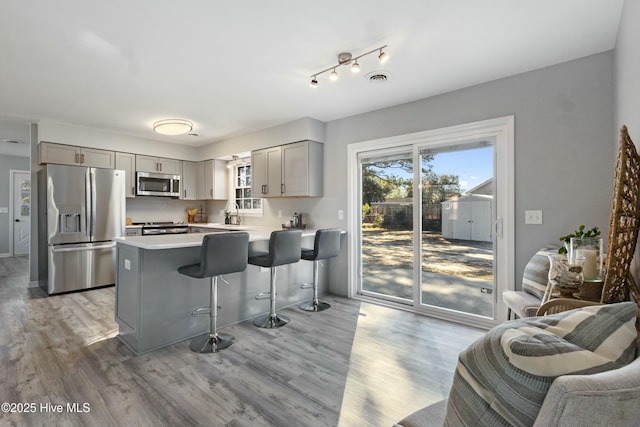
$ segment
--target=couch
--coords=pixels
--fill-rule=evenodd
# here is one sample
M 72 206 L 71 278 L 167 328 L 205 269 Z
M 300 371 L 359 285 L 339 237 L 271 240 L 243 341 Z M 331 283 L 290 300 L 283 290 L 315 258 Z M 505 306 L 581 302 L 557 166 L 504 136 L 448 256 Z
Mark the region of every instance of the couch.
M 441 426 L 447 417 L 448 425 L 496 425 L 571 426 L 640 426 L 640 358 L 638 354 L 637 332 L 635 328 L 637 307 L 635 303 L 592 306 L 544 317 L 508 322 L 490 331 L 461 354 L 449 397 L 451 402 L 441 401 L 420 410 L 398 422 L 396 426 L 411 427 Z M 481 383 L 469 389 L 469 380 Z M 508 394 L 503 393 L 515 384 L 520 384 Z M 501 354 L 509 356 L 500 363 Z M 556 366 L 546 365 L 547 359 Z M 574 372 L 570 375 L 564 375 L 560 372 Z M 525 400 L 528 406 L 519 406 Z M 446 417 L 447 409 L 452 412 Z
M 553 382 L 545 399 L 534 425 L 536 427 L 580 427 L 613 426 L 620 427 L 640 425 L 640 357 L 633 362 L 616 370 L 589 375 L 567 375 L 559 377 Z M 399 422 L 395 426 L 410 427 L 442 427 L 446 410 L 446 399 L 416 411 Z

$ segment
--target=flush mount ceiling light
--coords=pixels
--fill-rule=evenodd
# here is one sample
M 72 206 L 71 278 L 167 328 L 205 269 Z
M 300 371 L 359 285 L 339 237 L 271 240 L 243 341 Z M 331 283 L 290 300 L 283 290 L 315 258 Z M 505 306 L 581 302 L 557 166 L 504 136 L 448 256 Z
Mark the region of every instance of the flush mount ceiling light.
M 164 135 L 169 135 L 173 136 L 187 134 L 193 130 L 193 124 L 189 121 L 181 119 L 164 119 L 153 123 L 153 130 L 157 133 Z
M 379 52 L 378 56 L 380 63 L 382 63 L 388 60 L 388 54 L 382 50 L 388 47 L 384 45 L 355 57 L 354 58 L 350 52 L 343 52 L 338 55 L 338 64 L 316 73 L 312 74 L 311 77 L 310 86 L 316 88 L 318 85 L 317 77 L 326 72 L 331 71 L 329 76 L 330 80 L 334 81 L 338 79 L 338 74 L 335 68 L 345 65 L 351 64 L 351 71 L 357 74 L 360 70 L 360 64 L 358 63 L 358 59 L 375 52 Z

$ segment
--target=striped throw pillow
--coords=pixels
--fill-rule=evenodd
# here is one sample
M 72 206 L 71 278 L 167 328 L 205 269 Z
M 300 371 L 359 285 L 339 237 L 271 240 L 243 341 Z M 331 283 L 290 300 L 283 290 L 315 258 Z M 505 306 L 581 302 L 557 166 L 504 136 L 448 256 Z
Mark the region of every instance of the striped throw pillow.
M 590 374 L 619 368 L 634 360 L 637 348 L 635 323 L 638 306 L 633 302 L 586 307 L 544 317 L 522 319 L 506 322 L 490 331 L 464 351 L 460 355 L 449 397 L 445 426 L 529 426 L 533 425 L 549 387 L 557 376 L 572 374 Z
M 538 251 L 530 260 L 525 267 L 523 274 L 522 286 L 522 290 L 539 298 L 542 299 L 546 290 L 550 265 L 550 261 L 548 255 L 553 254 L 557 254 L 557 248 L 545 248 Z

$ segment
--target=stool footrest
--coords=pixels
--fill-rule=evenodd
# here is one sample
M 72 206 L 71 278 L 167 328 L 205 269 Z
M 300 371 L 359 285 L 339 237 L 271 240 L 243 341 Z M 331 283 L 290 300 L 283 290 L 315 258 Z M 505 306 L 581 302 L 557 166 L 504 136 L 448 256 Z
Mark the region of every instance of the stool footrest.
M 202 308 L 198 308 L 192 311 L 191 315 L 194 317 L 208 315 L 211 313 L 211 307 L 200 307 Z
M 255 297 L 256 300 L 267 299 L 269 299 L 271 296 L 271 292 L 262 292 L 258 294 Z

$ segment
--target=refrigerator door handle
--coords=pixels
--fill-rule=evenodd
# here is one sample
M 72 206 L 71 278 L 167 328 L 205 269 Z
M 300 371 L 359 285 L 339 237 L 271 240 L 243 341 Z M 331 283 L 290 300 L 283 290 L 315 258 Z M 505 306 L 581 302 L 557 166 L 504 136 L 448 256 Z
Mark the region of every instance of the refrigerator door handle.
M 96 232 L 96 220 L 95 222 L 96 214 L 96 187 L 95 168 L 89 168 L 90 184 L 91 182 L 90 191 L 90 197 L 91 209 L 90 214 L 91 228 L 90 232 L 91 236 L 91 240 L 93 240 L 95 236 Z
M 85 233 L 90 241 L 91 239 L 91 231 L 92 227 L 91 220 L 92 222 L 91 207 L 91 184 L 90 169 L 87 168 L 85 174 L 85 216 L 84 214 L 85 220 Z
M 64 246 L 60 247 L 56 246 L 52 246 L 51 249 L 52 253 L 58 253 L 71 252 L 96 250 L 113 248 L 116 246 L 116 242 L 109 242 L 104 244 L 99 245 L 79 246 L 74 246 L 66 247 Z

